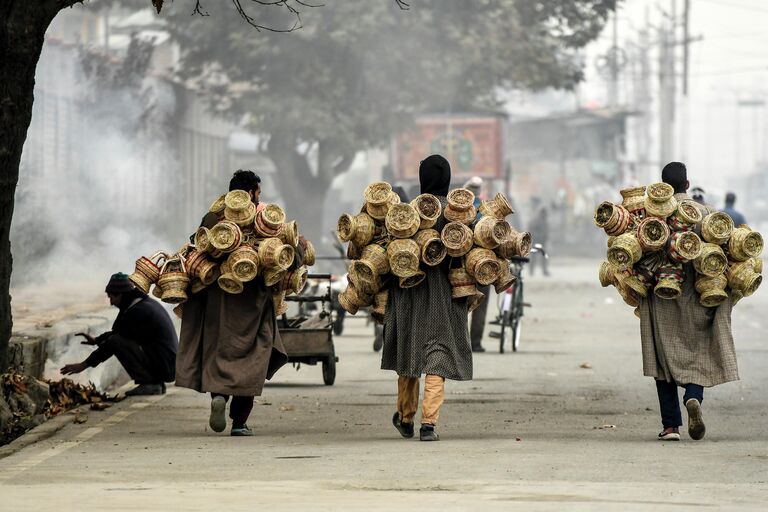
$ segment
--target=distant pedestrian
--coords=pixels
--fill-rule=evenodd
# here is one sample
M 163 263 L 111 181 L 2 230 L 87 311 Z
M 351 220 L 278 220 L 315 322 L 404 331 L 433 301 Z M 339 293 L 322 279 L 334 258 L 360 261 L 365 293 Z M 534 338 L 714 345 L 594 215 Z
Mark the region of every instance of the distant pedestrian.
M 470 333 L 471 343 L 473 352 L 485 352 L 482 342 L 485 328 L 490 290 L 491 286 L 477 284 L 477 290 L 485 295 L 476 308 L 471 314 Z M 464 187 L 474 193 L 475 197 L 474 204 L 475 208 L 478 209 L 478 218 L 480 217 L 479 208 L 482 201 L 481 196 L 484 183 L 482 177 L 474 176 L 464 184 Z
M 111 330 L 96 337 L 86 333 L 76 334 L 85 338 L 84 344 L 98 347 L 81 363 L 67 364 L 61 369 L 61 373 L 66 375 L 79 373 L 90 367 L 95 367 L 112 357 L 116 357 L 131 378 L 136 382 L 137 386 L 125 393 L 129 396 L 152 395 L 160 395 L 166 392 L 165 382 L 172 382 L 175 377 L 175 363 L 178 341 L 175 328 L 169 315 L 159 302 L 149 297 L 135 286 L 123 272 L 112 275 L 105 289 L 111 305 L 117 307 L 119 311 Z
M 705 190 L 697 185 L 696 187 L 691 188 L 690 192 L 691 194 L 691 198 L 696 202 L 702 205 L 706 205 Z
M 532 197 L 532 215 L 529 229 L 536 244 L 540 244 L 546 248 L 548 243 L 550 227 L 548 218 L 549 214 L 547 207 L 539 197 Z M 531 255 L 530 266 L 530 274 L 534 275 L 536 267 L 541 265 L 544 276 L 549 276 L 548 260 L 544 252 L 536 252 Z
M 728 298 L 718 307 L 710 308 L 700 305 L 695 288 L 696 273 L 692 263 L 684 265 L 684 279 L 681 296 L 675 300 L 660 299 L 650 292 L 640 305 L 642 351 L 644 375 L 655 378 L 660 408 L 663 430 L 657 437 L 661 440 L 680 441 L 679 428 L 682 424 L 678 393 L 678 385 L 685 389 L 683 402 L 688 414 L 688 433 L 693 440 L 701 440 L 706 433 L 701 409 L 704 387 L 709 387 L 739 379 L 731 325 L 732 298 Z M 685 164 L 673 162 L 663 167 L 662 180 L 673 187 L 676 200 L 690 199 L 686 191 L 689 186 Z M 711 213 L 714 209 L 701 205 L 700 209 L 703 215 Z M 700 225 L 695 229 L 700 233 Z
M 743 214 L 735 209 L 736 195 L 732 192 L 728 192 L 725 197 L 725 206 L 722 211 L 730 216 L 737 227 L 746 224 L 747 222 Z

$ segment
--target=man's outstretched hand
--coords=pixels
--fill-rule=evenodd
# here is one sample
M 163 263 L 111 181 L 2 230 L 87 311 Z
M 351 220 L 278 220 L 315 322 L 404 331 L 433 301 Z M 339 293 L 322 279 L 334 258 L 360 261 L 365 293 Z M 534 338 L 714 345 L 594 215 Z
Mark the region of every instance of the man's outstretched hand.
M 81 372 L 85 370 L 89 366 L 84 362 L 79 363 L 69 364 L 61 368 L 60 372 L 64 375 L 76 374 Z
M 97 343 L 96 339 L 91 335 L 86 333 L 80 332 L 81 333 L 76 333 L 76 336 L 81 336 L 85 338 L 85 341 L 82 341 L 81 344 L 86 345 L 96 345 Z

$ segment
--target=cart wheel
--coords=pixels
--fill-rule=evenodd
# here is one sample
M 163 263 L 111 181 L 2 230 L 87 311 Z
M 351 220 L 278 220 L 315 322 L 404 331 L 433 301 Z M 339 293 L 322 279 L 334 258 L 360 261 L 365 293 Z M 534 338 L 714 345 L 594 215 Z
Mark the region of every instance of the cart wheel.
M 322 371 L 324 384 L 330 386 L 334 384 L 336 375 L 336 361 L 334 355 L 322 362 Z

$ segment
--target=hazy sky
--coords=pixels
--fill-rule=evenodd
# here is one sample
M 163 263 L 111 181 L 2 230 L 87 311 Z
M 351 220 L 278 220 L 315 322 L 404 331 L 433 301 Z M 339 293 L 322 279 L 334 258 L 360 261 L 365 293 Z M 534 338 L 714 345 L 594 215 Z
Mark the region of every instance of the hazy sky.
M 768 90 L 768 53 L 765 49 L 768 44 L 768 0 L 691 0 L 690 37 L 703 39 L 690 44 L 690 84 L 687 123 L 684 111 L 679 110 L 677 129 L 681 131 L 676 146 L 675 158 L 686 161 L 695 180 L 710 188 L 731 188 L 728 177 L 755 172 L 757 160 L 766 160 L 766 129 L 768 110 L 766 106 L 739 106 L 739 101 L 750 100 L 765 101 Z M 658 25 L 669 22 L 664 13 L 671 13 L 675 2 L 678 18 L 681 24 L 684 0 L 625 0 L 620 7 L 618 20 L 619 46 L 632 53 L 628 41 L 638 42 L 638 32 L 646 24 L 646 12 L 650 25 L 652 78 L 650 82 L 652 95 L 656 98 L 658 93 Z M 588 64 L 588 79 L 582 90 L 582 102 L 604 103 L 606 96 L 605 81 L 595 70 L 595 58 L 611 43 L 612 31 L 610 25 L 597 43 L 590 48 Z M 625 100 L 632 85 L 630 73 L 626 72 L 622 77 L 620 87 Z M 676 72 L 682 73 L 682 48 L 679 48 Z M 657 138 L 658 128 L 654 125 L 652 136 Z M 678 31 L 678 39 L 683 40 L 681 27 Z M 654 104 L 652 108 L 655 118 L 658 107 Z M 658 150 L 654 150 L 653 158 L 658 159 Z

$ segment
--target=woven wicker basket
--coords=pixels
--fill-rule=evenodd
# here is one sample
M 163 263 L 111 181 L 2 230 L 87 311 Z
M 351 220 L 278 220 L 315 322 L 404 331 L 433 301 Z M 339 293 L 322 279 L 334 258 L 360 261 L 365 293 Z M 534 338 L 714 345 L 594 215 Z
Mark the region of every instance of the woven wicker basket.
M 617 269 L 610 263 L 606 261 L 601 263 L 599 270 L 599 280 L 602 287 L 615 286 L 616 282 L 615 273 L 616 275 Z
M 269 225 L 265 220 L 263 214 L 264 209 L 258 211 L 256 215 L 255 220 L 253 227 L 256 234 L 259 238 L 265 238 L 278 237 L 280 234 L 282 226 L 274 227 Z
M 225 207 L 224 214 L 225 219 L 233 222 L 242 228 L 253 225 L 256 217 L 256 205 L 250 201 L 245 209 L 239 210 L 235 210 Z
M 502 193 L 497 193 L 493 199 L 482 202 L 479 208 L 480 213 L 485 216 L 491 216 L 503 220 L 509 215 L 514 213 L 514 212 L 506 196 Z
M 231 252 L 237 248 L 240 244 L 242 239 L 242 232 L 239 226 L 235 223 L 230 221 L 225 220 L 216 224 L 210 231 L 210 240 L 213 248 L 225 253 Z
M 740 292 L 745 297 L 751 296 L 758 288 L 762 281 L 762 275 L 755 272 L 751 263 L 750 261 L 745 262 L 736 262 L 731 264 L 728 268 L 726 273 L 729 287 Z
M 283 209 L 278 204 L 267 204 L 259 211 L 260 217 L 268 228 L 274 229 L 278 229 L 286 222 L 286 215 Z
M 668 255 L 671 260 L 680 263 L 686 263 L 694 260 L 700 255 L 703 243 L 697 234 L 692 231 L 678 231 L 673 233 L 670 237 L 668 248 Z
M 397 238 L 410 238 L 418 231 L 421 221 L 419 214 L 414 207 L 409 204 L 395 204 L 390 207 L 385 219 L 385 225 L 389 234 Z
M 620 295 L 625 303 L 631 307 L 636 308 L 640 305 L 640 298 L 638 294 L 633 290 L 624 285 L 623 281 L 619 281 L 616 287 Z
M 390 271 L 389 263 L 386 249 L 377 244 L 370 244 L 363 249 L 360 259 L 370 262 L 373 268 L 377 274 L 382 275 L 389 273 Z
M 275 315 L 279 317 L 287 313 L 289 307 L 285 299 L 286 291 L 279 291 L 272 294 L 273 302 L 273 306 L 275 310 Z
M 374 267 L 369 261 L 363 260 L 358 260 L 352 262 L 348 270 L 348 278 L 355 286 L 359 290 L 366 294 L 375 294 L 381 289 L 382 285 L 381 278 Z
M 442 205 L 439 199 L 435 196 L 431 194 L 421 194 L 414 199 L 411 204 L 416 210 L 420 219 L 420 224 L 419 229 L 425 229 L 432 228 L 436 223 L 442 212 Z
M 362 255 L 362 249 L 352 242 L 350 242 L 347 248 L 346 255 L 348 260 L 354 260 L 359 259 Z
M 666 220 L 673 231 L 692 231 L 695 229 L 696 225 L 703 221 L 703 216 L 701 211 L 695 202 L 691 200 L 683 200 L 678 203 L 678 206 L 674 213 Z
M 186 271 L 184 256 L 177 255 L 167 259 L 164 264 L 157 282 L 162 291 L 161 301 L 172 304 L 178 304 L 187 300 L 186 290 L 190 282 L 190 278 Z
M 603 202 L 596 210 L 594 217 L 594 221 L 597 226 L 603 228 L 608 236 L 617 236 L 623 234 L 629 229 L 631 223 L 632 217 L 628 210 L 622 206 L 607 202 Z
M 477 212 L 474 206 L 472 206 L 466 210 L 455 210 L 449 203 L 443 211 L 444 218 L 450 222 L 458 222 L 469 226 L 473 224 L 477 217 Z
M 445 245 L 443 243 L 439 233 L 433 229 L 427 229 L 418 232 L 414 239 L 420 247 L 421 262 L 429 266 L 435 266 L 439 264 L 445 259 L 447 252 Z
M 646 189 L 645 185 L 640 187 L 625 188 L 619 191 L 623 199 L 622 206 L 633 215 L 641 219 L 645 217 L 645 202 L 644 198 Z
M 228 265 L 232 272 L 239 281 L 246 282 L 251 281 L 257 276 L 259 268 L 259 256 L 256 250 L 247 246 L 241 246 L 230 254 L 227 260 Z
M 446 249 L 448 255 L 452 257 L 460 257 L 465 255 L 471 250 L 474 241 L 473 239 L 474 235 L 471 229 L 464 224 L 457 222 L 450 222 L 445 225 L 441 234 L 441 239 Z
M 223 213 L 225 206 L 225 195 L 222 195 L 216 199 L 211 205 L 209 209 L 210 212 L 218 215 Z
M 217 280 L 218 285 L 224 292 L 232 294 L 238 294 L 243 292 L 244 288 L 244 284 L 239 280 L 236 277 L 231 271 L 231 269 L 226 261 L 220 265 L 220 269 L 221 273 Z
M 677 200 L 673 197 L 664 202 L 658 202 L 653 200 L 649 197 L 646 197 L 645 202 L 645 206 L 646 216 L 653 216 L 662 219 L 666 219 L 676 211 L 678 206 Z
M 390 184 L 383 182 L 369 184 L 364 191 L 364 196 L 366 203 L 364 208 L 371 217 L 378 220 L 384 220 L 388 211 L 390 205 L 392 201 L 392 188 Z
M 643 298 L 647 297 L 648 293 L 648 288 L 636 275 L 632 275 L 623 279 L 623 285 L 627 288 L 633 290 L 638 296 Z
M 753 269 L 756 273 L 761 274 L 763 271 L 763 260 L 759 258 L 753 258 L 749 260 L 752 265 Z
M 426 272 L 419 270 L 411 276 L 407 277 L 399 277 L 399 284 L 400 288 L 411 288 L 417 286 L 423 282 L 426 278 Z
M 339 303 L 344 310 L 350 314 L 354 315 L 358 312 L 359 308 L 352 300 L 348 291 L 349 290 L 349 286 L 338 295 L 338 299 Z
M 347 287 L 344 293 L 346 293 L 348 300 L 358 308 L 370 306 L 373 302 L 373 294 L 368 294 L 358 289 L 354 284 L 350 282 Z
M 234 190 L 227 193 L 224 198 L 225 214 L 227 209 L 231 211 L 239 211 L 244 210 L 249 207 L 249 204 L 253 204 L 249 193 L 242 190 Z
M 275 286 L 282 282 L 286 275 L 287 271 L 282 269 L 276 268 L 269 268 L 263 270 L 262 275 L 266 286 L 271 287 Z
M 734 222 L 728 214 L 721 212 L 713 212 L 704 217 L 701 228 L 702 237 L 706 242 L 719 245 L 723 245 L 727 243 L 734 231 Z
M 187 272 L 192 278 L 197 278 L 206 286 L 211 285 L 217 277 L 216 274 L 216 264 L 208 259 L 206 253 L 198 251 L 193 251 L 188 254 L 186 260 Z
M 743 227 L 735 228 L 728 243 L 728 253 L 730 258 L 736 261 L 745 261 L 750 259 L 759 257 L 763 250 L 763 239 L 760 233 L 752 230 L 748 227 Z
M 712 289 L 705 292 L 701 293 L 699 300 L 700 304 L 705 307 L 717 307 L 723 303 L 724 301 L 728 299 L 728 293 L 723 289 Z
M 628 269 L 638 262 L 642 256 L 642 249 L 638 240 L 634 233 L 626 233 L 617 237 L 612 247 L 608 249 L 607 256 L 608 261 L 619 270 Z
M 409 277 L 417 273 L 419 269 L 419 258 L 420 250 L 418 245 L 413 239 L 398 239 L 391 241 L 387 248 L 387 254 L 391 273 L 398 277 Z
M 345 242 L 349 241 L 353 242 L 360 247 L 364 247 L 372 241 L 376 232 L 374 220 L 371 216 L 365 213 L 362 213 L 354 216 L 347 214 L 342 215 L 339 219 L 337 227 L 339 238 Z
M 502 271 L 502 267 L 495 253 L 489 249 L 479 248 L 474 248 L 465 256 L 465 267 L 467 271 L 479 284 L 484 286 L 489 285 L 497 280 Z
M 459 188 L 450 191 L 447 196 L 448 207 L 456 212 L 467 211 L 474 206 L 475 194 L 467 189 Z
M 261 266 L 266 269 L 271 268 L 275 268 L 281 270 L 287 270 L 293 263 L 295 255 L 295 251 L 293 247 L 283 243 L 279 238 L 268 238 L 261 241 L 258 248 L 258 256 Z
M 304 266 L 303 266 L 289 273 L 286 277 L 286 288 L 290 293 L 299 294 L 303 291 L 306 286 L 308 278 L 308 269 Z
M 151 291 L 152 295 L 158 299 L 161 299 L 163 291 L 160 285 L 159 284 L 155 284 Z
M 463 267 L 451 269 L 449 272 L 449 281 L 452 287 L 452 298 L 468 297 L 477 293 L 476 281 Z
M 716 276 L 710 277 L 699 274 L 696 276 L 695 287 L 696 291 L 701 294 L 714 289 L 725 290 L 728 285 L 728 280 L 726 274 L 720 274 Z
M 718 245 L 710 243 L 703 243 L 701 247 L 701 251 L 699 255 L 694 261 L 694 266 L 697 273 L 710 277 L 714 277 L 725 272 L 728 265 L 728 260 L 722 248 Z
M 647 198 L 656 203 L 665 203 L 674 197 L 674 189 L 671 185 L 661 182 L 655 183 L 648 186 L 646 190 Z
M 607 248 L 610 248 L 613 244 L 615 241 L 617 237 L 615 236 L 608 236 L 606 243 Z
M 475 225 L 474 230 L 474 241 L 476 245 L 488 249 L 495 249 L 512 234 L 512 228 L 506 221 L 500 220 L 494 217 L 483 216 Z
M 298 244 L 299 237 L 298 226 L 297 222 L 293 219 L 292 221 L 282 224 L 279 230 L 278 237 L 286 244 L 290 246 L 295 248 Z
M 512 229 L 510 235 L 504 240 L 502 242 L 496 250 L 497 255 L 505 259 L 509 259 L 515 256 L 528 257 L 530 254 L 532 246 L 532 235 L 528 232 L 518 232 Z
M 209 252 L 213 247 L 211 243 L 210 236 L 210 231 L 207 227 L 200 226 L 196 232 L 194 238 L 194 244 L 200 251 L 205 252 Z
M 500 262 L 502 271 L 496 281 L 493 283 L 496 294 L 502 294 L 508 289 L 516 282 L 517 278 L 512 274 L 508 264 L 503 260 L 499 260 Z
M 309 267 L 313 266 L 316 262 L 316 251 L 314 245 L 308 240 L 304 239 L 303 243 L 304 247 L 304 264 Z
M 143 256 L 136 260 L 134 272 L 128 278 L 140 289 L 145 293 L 149 293 L 150 286 L 157 282 L 160 276 L 162 263 L 169 257 L 164 253 L 158 252 L 149 257 Z
M 666 245 L 670 235 L 670 230 L 666 222 L 660 219 L 653 217 L 647 217 L 640 222 L 637 229 L 637 237 L 643 252 L 654 252 L 662 250 Z
M 661 299 L 670 300 L 678 299 L 682 292 L 681 286 L 684 280 L 684 272 L 681 264 L 670 264 L 664 265 L 657 271 L 657 283 L 654 289 L 654 294 Z

